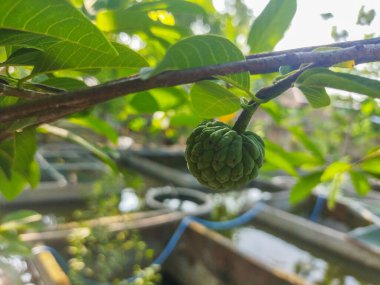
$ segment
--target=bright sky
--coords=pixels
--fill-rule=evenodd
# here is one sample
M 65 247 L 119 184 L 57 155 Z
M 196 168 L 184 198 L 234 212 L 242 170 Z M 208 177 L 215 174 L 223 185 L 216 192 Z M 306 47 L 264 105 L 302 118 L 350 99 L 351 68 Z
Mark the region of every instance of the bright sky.
M 291 26 L 285 35 L 284 39 L 277 45 L 276 50 L 281 50 L 285 49 L 333 43 L 333 39 L 330 35 L 332 26 L 336 25 L 339 31 L 346 29 L 349 33 L 347 40 L 355 40 L 362 39 L 364 34 L 368 34 L 372 33 L 379 34 L 375 27 L 380 27 L 380 14 L 376 15 L 371 26 L 364 26 L 356 25 L 357 16 L 361 6 L 365 5 L 365 11 L 372 9 L 378 10 L 377 7 L 378 1 L 368 0 L 320 0 L 316 1 L 308 0 L 297 0 L 297 11 Z M 269 0 L 245 0 L 246 5 L 251 8 L 256 16 L 262 11 Z M 324 21 L 320 15 L 324 13 L 332 13 L 334 17 Z

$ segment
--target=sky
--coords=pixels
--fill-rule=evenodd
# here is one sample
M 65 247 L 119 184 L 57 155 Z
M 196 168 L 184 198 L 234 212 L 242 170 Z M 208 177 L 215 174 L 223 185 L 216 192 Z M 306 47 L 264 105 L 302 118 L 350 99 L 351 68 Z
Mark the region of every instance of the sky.
M 276 50 L 280 50 L 315 45 L 319 45 L 333 43 L 331 35 L 331 28 L 335 25 L 339 31 L 346 29 L 349 33 L 347 40 L 357 40 L 362 39 L 364 34 L 377 33 L 376 28 L 380 26 L 380 15 L 376 15 L 375 18 L 370 26 L 362 26 L 356 25 L 357 16 L 360 9 L 364 4 L 366 11 L 373 9 L 380 11 L 379 6 L 377 6 L 380 2 L 372 0 L 320 0 L 316 1 L 308 0 L 297 0 L 297 11 L 295 16 L 289 29 L 286 33 L 284 38 L 276 45 Z M 259 14 L 270 0 L 244 0 L 245 4 L 253 10 L 255 17 Z M 320 15 L 324 13 L 331 13 L 335 16 L 328 20 L 324 20 Z

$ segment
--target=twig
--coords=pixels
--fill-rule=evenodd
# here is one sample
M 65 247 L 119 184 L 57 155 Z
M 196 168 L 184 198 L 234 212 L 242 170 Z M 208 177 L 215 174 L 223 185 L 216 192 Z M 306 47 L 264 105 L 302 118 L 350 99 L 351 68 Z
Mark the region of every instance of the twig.
M 33 90 L 21 89 L 14 87 L 1 83 L 0 84 L 0 96 L 8 96 L 20 98 L 20 99 L 33 100 L 40 98 L 44 98 L 48 96 L 54 95 L 53 93 L 41 92 Z

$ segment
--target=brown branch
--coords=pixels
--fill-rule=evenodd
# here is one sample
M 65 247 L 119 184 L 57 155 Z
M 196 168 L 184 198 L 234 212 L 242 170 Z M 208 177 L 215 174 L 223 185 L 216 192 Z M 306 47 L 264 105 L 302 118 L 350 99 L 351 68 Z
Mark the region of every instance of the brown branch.
M 103 102 L 125 95 L 155 88 L 173 86 L 184 84 L 192 83 L 219 75 L 225 75 L 247 71 L 253 74 L 260 74 L 276 72 L 280 66 L 289 65 L 297 67 L 306 63 L 313 63 L 317 66 L 330 66 L 340 62 L 354 59 L 357 64 L 368 62 L 380 61 L 380 39 L 371 39 L 373 40 L 354 41 L 355 44 L 350 46 L 346 43 L 349 47 L 336 50 L 316 52 L 310 51 L 306 48 L 288 52 L 287 51 L 262 54 L 242 61 L 176 71 L 168 71 L 146 80 L 142 80 L 137 76 L 117 80 L 96 86 L 73 92 L 67 92 L 45 98 L 35 100 L 0 110 L 0 123 L 7 123 L 16 121 L 31 117 L 37 118 L 36 124 L 54 121 L 60 119 L 66 115 L 74 113 Z
M 33 100 L 40 98 L 44 98 L 48 96 L 53 95 L 53 93 L 41 92 L 33 90 L 23 89 L 21 89 L 4 84 L 0 83 L 0 96 L 8 96 L 20 98 L 20 99 Z
M 311 46 L 307 47 L 297 48 L 280 51 L 270 52 L 266 52 L 250 55 L 249 55 L 245 58 L 249 59 L 265 57 L 292 53 L 305 52 L 312 51 L 319 48 L 324 47 L 328 47 L 335 48 L 333 47 L 344 48 L 361 45 L 368 44 L 379 44 L 380 42 L 380 37 L 369 39 L 363 40 L 349 41 L 345 42 L 335 43 L 324 45 Z

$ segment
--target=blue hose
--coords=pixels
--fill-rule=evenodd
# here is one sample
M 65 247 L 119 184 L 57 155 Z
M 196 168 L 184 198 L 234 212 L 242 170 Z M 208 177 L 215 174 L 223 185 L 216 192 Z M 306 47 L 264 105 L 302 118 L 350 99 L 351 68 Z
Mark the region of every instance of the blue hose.
M 318 194 L 316 202 L 311 214 L 310 215 L 309 219 L 312 221 L 316 222 L 320 220 L 322 213 L 326 203 L 326 199 L 323 196 L 319 195 Z
M 154 265 L 159 265 L 163 264 L 173 251 L 178 243 L 181 237 L 190 223 L 192 222 L 196 222 L 208 228 L 215 230 L 225 230 L 235 228 L 247 223 L 258 215 L 265 207 L 265 203 L 259 201 L 255 206 L 246 212 L 239 216 L 233 219 L 225 221 L 209 221 L 198 217 L 190 216 L 184 217 L 177 228 L 167 244 L 163 250 L 160 254 L 152 263 Z M 44 250 L 51 252 L 57 261 L 57 262 L 66 273 L 69 271 L 69 267 L 66 262 L 62 257 L 53 247 L 43 246 L 38 248 L 36 252 L 40 252 Z M 85 282 L 91 285 L 111 285 L 111 283 L 101 283 L 90 279 L 84 278 Z M 137 275 L 127 279 L 128 283 L 134 282 L 138 278 L 143 276 L 141 275 Z

